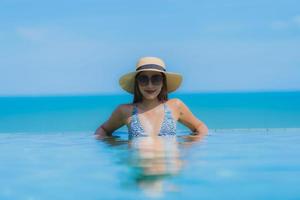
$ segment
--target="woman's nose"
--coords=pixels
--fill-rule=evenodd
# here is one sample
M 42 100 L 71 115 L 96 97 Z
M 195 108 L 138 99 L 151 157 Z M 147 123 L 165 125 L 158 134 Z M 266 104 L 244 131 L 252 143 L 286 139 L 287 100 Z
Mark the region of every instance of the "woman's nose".
M 154 86 L 152 84 L 152 82 L 153 81 L 149 80 L 148 86 L 150 87 Z

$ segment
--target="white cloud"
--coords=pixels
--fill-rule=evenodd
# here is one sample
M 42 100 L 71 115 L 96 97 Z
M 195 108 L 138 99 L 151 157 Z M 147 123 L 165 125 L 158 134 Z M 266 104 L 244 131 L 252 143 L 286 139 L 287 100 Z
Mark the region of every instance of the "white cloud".
M 272 21 L 271 27 L 274 29 L 285 29 L 289 27 L 289 23 L 285 21 L 274 21 L 273 23 Z
M 49 32 L 48 29 L 44 28 L 28 27 L 18 27 L 16 30 L 17 34 L 23 38 L 27 40 L 36 41 L 40 41 L 46 38 Z
M 289 19 L 285 20 L 281 20 L 273 21 L 271 25 L 272 28 L 275 29 L 280 30 L 294 28 L 300 28 L 300 15 L 297 15 Z
M 296 16 L 293 18 L 293 20 L 294 24 L 298 25 L 300 28 L 300 15 Z

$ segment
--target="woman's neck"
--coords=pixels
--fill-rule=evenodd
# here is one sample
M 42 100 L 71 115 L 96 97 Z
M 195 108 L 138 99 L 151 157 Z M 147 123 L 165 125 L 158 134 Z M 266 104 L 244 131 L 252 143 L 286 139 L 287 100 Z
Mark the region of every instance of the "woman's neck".
M 144 98 L 140 104 L 142 105 L 142 109 L 147 110 L 153 109 L 154 108 L 161 104 L 161 102 L 157 99 L 151 100 L 145 99 Z

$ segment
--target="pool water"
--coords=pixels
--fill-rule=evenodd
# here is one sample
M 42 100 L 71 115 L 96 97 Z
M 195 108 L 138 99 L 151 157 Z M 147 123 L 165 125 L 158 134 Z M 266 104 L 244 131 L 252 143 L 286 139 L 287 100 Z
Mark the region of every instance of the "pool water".
M 256 199 L 300 199 L 300 92 L 261 92 L 257 93 L 219 93 L 171 94 L 170 97 L 180 98 L 196 116 L 208 125 L 210 132 L 201 142 L 186 137 L 189 133 L 186 127 L 178 123 L 178 137 L 154 139 L 142 138 L 128 142 L 126 126 L 114 132 L 115 137 L 101 141 L 95 139 L 93 133 L 98 126 L 105 121 L 119 104 L 131 102 L 133 97 L 129 95 L 66 96 L 30 97 L 0 97 L 0 200 L 7 199 L 33 200 L 38 199 L 160 199 Z
M 128 142 L 126 132 L 120 131 L 115 133 L 116 137 L 102 141 L 94 139 L 92 131 L 80 132 L 66 132 L 36 132 L 0 133 L 0 199 L 26 199 L 30 200 L 39 199 L 161 199 L 252 199 L 300 199 L 300 129 L 292 128 L 264 129 L 211 129 L 208 135 L 201 141 L 193 141 L 185 137 L 188 132 L 182 131 L 174 138 L 154 140 L 144 139 Z

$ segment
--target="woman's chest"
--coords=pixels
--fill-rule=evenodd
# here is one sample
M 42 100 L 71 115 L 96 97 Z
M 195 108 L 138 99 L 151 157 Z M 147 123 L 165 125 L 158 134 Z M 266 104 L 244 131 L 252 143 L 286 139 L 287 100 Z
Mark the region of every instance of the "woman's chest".
M 162 123 L 167 115 L 173 119 L 174 121 L 178 121 L 179 115 L 176 108 L 171 105 L 168 105 L 167 109 L 143 112 L 136 110 L 136 112 L 134 112 L 134 108 L 131 108 L 126 115 L 125 122 L 125 123 L 128 127 L 133 120 L 138 120 L 146 126 L 154 126 L 154 127 Z
M 144 133 L 148 135 L 155 135 L 166 134 L 163 132 L 175 132 L 176 128 L 176 122 L 178 118 L 170 108 L 169 107 L 162 110 L 157 110 L 146 112 L 134 112 L 133 110 L 133 114 L 126 119 L 127 121 L 126 123 L 129 130 L 130 131 L 135 135 L 139 135 L 140 133 Z

